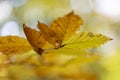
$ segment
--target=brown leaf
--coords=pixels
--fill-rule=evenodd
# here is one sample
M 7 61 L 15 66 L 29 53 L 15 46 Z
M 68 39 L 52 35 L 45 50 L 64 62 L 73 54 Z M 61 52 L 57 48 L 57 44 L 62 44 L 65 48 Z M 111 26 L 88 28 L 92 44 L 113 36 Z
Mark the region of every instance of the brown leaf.
M 57 34 L 45 24 L 43 23 L 38 22 L 38 25 L 37 25 L 43 35 L 45 39 L 46 40 L 50 43 L 54 45 L 56 48 L 60 46 L 61 42 Z
M 45 45 L 45 41 L 42 34 L 38 31 L 35 30 L 28 27 L 24 24 L 23 27 L 25 34 L 27 38 L 27 39 L 32 46 L 37 52 L 41 54 L 43 50 L 41 48 Z
M 0 52 L 4 53 L 5 54 L 18 53 L 24 52 L 32 49 L 31 45 L 29 44 L 27 40 L 21 37 L 15 36 L 3 36 L 5 37 L 0 37 Z

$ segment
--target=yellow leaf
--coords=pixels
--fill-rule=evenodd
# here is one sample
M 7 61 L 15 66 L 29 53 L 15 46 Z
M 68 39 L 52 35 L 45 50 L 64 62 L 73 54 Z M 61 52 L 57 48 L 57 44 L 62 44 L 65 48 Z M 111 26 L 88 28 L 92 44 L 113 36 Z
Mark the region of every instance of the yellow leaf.
M 105 43 L 106 42 L 110 40 L 112 40 L 112 39 L 100 34 L 95 34 L 95 35 L 90 32 L 81 32 L 74 34 L 71 38 L 62 44 L 65 45 L 64 48 L 73 48 L 71 49 L 76 48 L 84 49 L 96 47 L 100 46 L 100 45 Z
M 3 36 L 5 37 L 0 37 L 0 52 L 4 53 L 5 54 L 17 53 L 21 53 L 32 49 L 31 45 L 29 44 L 27 40 L 21 37 L 15 36 Z
M 77 30 L 81 27 L 79 26 L 84 22 L 82 20 L 78 15 L 74 14 L 73 10 L 72 12 L 71 12 L 68 14 L 55 20 L 51 23 L 50 27 L 58 36 L 59 34 L 59 37 L 61 41 L 62 42 L 63 42 L 69 39 L 75 32 Z
M 68 56 L 72 56 L 70 55 L 75 56 L 81 56 L 87 53 L 86 52 L 86 51 L 82 49 L 74 48 L 71 49 L 71 50 L 68 48 L 61 47 L 63 48 L 55 49 L 47 50 L 43 53 L 48 54 L 52 53 L 56 54 L 60 54 L 58 55 L 63 54 L 64 54 Z
M 55 47 L 55 46 L 51 44 L 50 44 L 47 40 L 45 44 L 42 48 L 44 50 L 48 50 L 56 48 Z
M 83 23 L 81 18 L 77 15 L 76 15 L 72 12 L 68 14 L 55 20 L 51 23 L 50 27 L 49 27 L 43 23 L 38 22 L 38 27 L 46 40 L 52 44 L 57 48 L 59 48 L 61 46 L 62 42 L 66 41 L 67 40 L 74 34 L 76 30 L 78 30 L 81 24 Z
M 55 51 L 55 48 L 57 52 L 54 53 L 60 52 L 61 54 L 61 50 L 62 50 L 62 53 L 67 53 L 68 51 L 71 55 L 71 53 L 68 49 L 72 48 L 71 49 L 74 51 L 73 49 L 78 48 L 76 49 L 81 49 L 80 50 L 76 50 L 78 51 L 75 53 L 79 53 L 85 49 L 88 48 L 98 47 L 100 45 L 106 42 L 107 41 L 111 40 L 111 39 L 103 35 L 99 34 L 93 35 L 93 34 L 89 32 L 85 32 L 77 33 L 76 35 L 76 31 L 81 27 L 79 26 L 83 23 L 81 18 L 77 15 L 72 12 L 68 14 L 53 21 L 50 26 L 47 25 L 43 23 L 39 22 L 38 23 L 37 27 L 41 30 L 40 31 L 36 31 L 27 27 L 28 26 L 22 25 L 26 27 L 24 27 L 24 31 L 28 40 L 34 48 L 39 54 L 42 54 L 43 51 L 49 50 L 53 51 L 53 48 Z M 59 50 L 61 49 L 59 48 L 66 48 L 66 51 L 65 49 L 63 50 L 64 49 Z M 72 52 L 73 54 L 76 52 Z

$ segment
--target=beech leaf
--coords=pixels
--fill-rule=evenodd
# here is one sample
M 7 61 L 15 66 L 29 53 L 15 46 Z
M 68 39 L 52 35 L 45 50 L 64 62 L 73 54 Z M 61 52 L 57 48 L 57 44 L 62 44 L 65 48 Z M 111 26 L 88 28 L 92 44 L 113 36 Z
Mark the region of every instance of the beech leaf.
M 95 34 L 95 35 L 90 32 L 81 32 L 74 34 L 71 38 L 62 44 L 65 45 L 64 48 L 77 48 L 84 49 L 98 47 L 102 44 L 103 44 L 108 41 L 111 40 L 112 40 L 112 39 L 101 34 Z
M 0 52 L 4 53 L 5 54 L 17 53 L 21 53 L 32 49 L 32 47 L 28 42 L 27 40 L 21 37 L 15 36 L 3 36 L 5 37 L 0 37 Z
M 38 25 L 37 25 L 43 35 L 45 39 L 46 40 L 50 43 L 54 45 L 56 48 L 60 46 L 61 43 L 59 38 L 57 34 L 45 24 L 43 23 L 38 22 Z
M 71 49 L 75 51 L 77 51 L 74 49 L 79 49 L 81 53 L 81 51 L 85 50 L 84 49 L 90 48 L 97 47 L 106 42 L 112 39 L 100 34 L 96 34 L 94 35 L 90 32 L 84 32 L 76 33 L 78 29 L 79 29 L 83 22 L 81 18 L 72 11 L 68 14 L 62 17 L 58 17 L 60 18 L 54 20 L 49 27 L 48 25 L 47 25 L 43 23 L 39 22 L 38 22 L 37 26 L 40 30 L 41 31 L 37 31 L 28 27 L 25 25 L 23 25 L 24 29 L 24 31 L 28 40 L 35 50 L 36 51 L 40 54 L 42 54 L 43 51 L 49 50 L 53 51 L 60 53 L 58 52 L 62 53 L 61 52 L 65 53 L 70 52 L 67 50 Z M 71 52 L 70 53 L 71 55 Z
M 45 45 L 45 39 L 44 39 L 42 34 L 38 31 L 35 30 L 28 27 L 24 24 L 23 27 L 25 34 L 27 38 L 27 39 L 34 49 L 36 51 L 39 53 L 40 53 L 44 50 L 40 49 Z
M 84 22 L 82 20 L 78 15 L 74 14 L 73 10 L 72 12 L 71 12 L 68 14 L 55 20 L 51 23 L 50 27 L 58 36 L 59 34 L 59 37 L 61 41 L 62 42 L 63 42 L 69 39 L 76 31 L 77 30 L 81 27 L 79 26 Z
M 55 48 L 59 48 L 61 46 L 62 42 L 63 42 L 69 39 L 75 32 L 75 31 L 79 29 L 81 24 L 83 23 L 81 18 L 77 15 L 76 15 L 72 12 L 62 17 L 60 17 L 52 22 L 50 26 L 50 27 L 43 23 L 38 22 L 38 25 L 37 25 L 41 32 L 41 34 L 42 32 L 45 39 L 46 40 L 55 46 Z

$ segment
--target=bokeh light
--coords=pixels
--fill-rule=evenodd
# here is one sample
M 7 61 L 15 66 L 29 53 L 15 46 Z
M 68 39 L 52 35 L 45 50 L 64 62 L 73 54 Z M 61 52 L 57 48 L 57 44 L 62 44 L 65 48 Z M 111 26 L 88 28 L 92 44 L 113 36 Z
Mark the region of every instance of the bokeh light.
M 117 21 L 120 20 L 119 17 L 120 19 L 119 15 L 120 17 L 120 0 L 96 0 L 94 8 L 97 12 L 102 14 L 108 17 L 112 18 L 113 21 Z
M 12 14 L 13 7 L 10 3 L 9 1 L 4 1 L 0 2 L 0 23 L 1 23 L 10 16 L 11 12 Z
M 92 10 L 93 6 L 92 5 L 92 1 L 90 0 L 71 0 L 71 6 L 73 10 L 79 13 L 84 14 L 89 14 Z
M 10 21 L 5 24 L 3 26 L 0 33 L 1 35 L 1 36 L 14 35 L 19 36 L 20 35 L 19 26 L 17 22 L 15 21 Z

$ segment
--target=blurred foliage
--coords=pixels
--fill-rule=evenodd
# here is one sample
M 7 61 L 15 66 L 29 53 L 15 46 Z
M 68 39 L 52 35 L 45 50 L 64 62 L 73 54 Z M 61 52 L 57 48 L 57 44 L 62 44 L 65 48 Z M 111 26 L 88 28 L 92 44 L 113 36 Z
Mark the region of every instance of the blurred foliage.
M 1 78 L 8 78 L 10 80 L 24 80 L 28 79 L 33 80 L 41 80 L 39 79 L 46 80 L 53 80 L 62 79 L 60 80 L 73 79 L 77 80 L 81 79 L 92 80 L 97 80 L 99 72 L 101 72 L 97 70 L 100 69 L 102 70 L 102 68 L 100 68 L 100 66 L 97 67 L 99 59 L 99 56 L 97 55 L 89 55 L 89 57 L 86 57 L 86 54 L 81 55 L 81 58 L 76 59 L 78 60 L 73 60 L 73 62 L 70 61 L 68 64 L 69 59 L 66 59 L 70 57 L 68 56 L 65 57 L 65 55 L 52 53 L 46 54 L 45 54 L 42 56 L 37 55 L 33 50 L 26 52 L 23 54 L 15 54 L 9 57 L 9 62 L 6 55 L 6 58 L 4 54 L 1 54 L 0 56 L 2 59 L 3 60 L 0 65 L 1 65 L 0 71 L 1 70 L 0 74 Z M 67 64 L 63 64 L 63 62 L 67 62 Z M 95 68 L 92 66 L 96 66 L 96 67 Z M 58 60 L 57 61 L 57 62 L 54 61 Z M 46 61 L 47 58 L 47 63 Z

